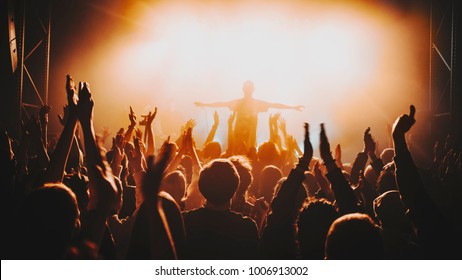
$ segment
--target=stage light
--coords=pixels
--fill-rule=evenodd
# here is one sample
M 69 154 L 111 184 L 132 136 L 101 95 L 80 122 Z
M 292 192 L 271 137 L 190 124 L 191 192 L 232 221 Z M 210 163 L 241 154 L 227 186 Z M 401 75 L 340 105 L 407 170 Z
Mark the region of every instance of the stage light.
M 111 92 L 111 105 L 119 110 L 128 109 L 128 103 L 139 110 L 151 110 L 155 106 L 159 107 L 159 124 L 157 131 L 157 136 L 175 135 L 183 122 L 190 118 L 195 118 L 198 124 L 196 131 L 198 144 L 204 140 L 211 125 L 213 110 L 197 108 L 193 105 L 195 101 L 211 102 L 235 99 L 242 96 L 242 82 L 249 79 L 255 83 L 254 97 L 272 102 L 306 106 L 303 112 L 283 111 L 282 115 L 289 120 L 287 129 L 301 141 L 302 131 L 299 125 L 305 121 L 316 123 L 327 122 L 332 139 L 338 140 L 345 135 L 344 122 L 349 119 L 359 122 L 353 131 L 361 136 L 362 127 L 372 126 L 371 119 L 361 120 L 365 113 L 375 114 L 374 120 L 384 126 L 389 115 L 394 115 L 393 111 L 377 114 L 378 110 L 372 110 L 378 101 L 387 106 L 387 95 L 404 88 L 399 78 L 416 81 L 416 75 L 408 70 L 415 61 L 410 27 L 402 28 L 406 23 L 391 11 L 384 13 L 381 9 L 370 6 L 345 4 L 340 5 L 277 1 L 267 5 L 245 1 L 205 4 L 201 1 L 173 3 L 167 1 L 149 8 L 130 9 L 129 16 L 136 20 L 137 25 L 128 32 L 118 34 L 119 39 L 107 44 L 102 43 L 94 58 L 98 63 L 92 70 L 95 77 L 95 83 L 100 85 L 102 92 Z M 271 112 L 260 114 L 257 141 L 262 142 L 268 139 L 267 118 Z M 226 125 L 220 125 L 216 137 L 226 142 Z M 225 124 L 230 111 L 226 109 L 219 109 L 221 124 Z M 125 113 L 104 122 L 125 123 Z M 343 152 L 354 154 L 360 143 L 354 139 L 355 143 L 350 152 L 346 147 Z M 342 142 L 354 141 L 343 137 Z M 364 109 L 368 112 L 355 113 Z M 419 86 L 411 89 L 417 92 Z

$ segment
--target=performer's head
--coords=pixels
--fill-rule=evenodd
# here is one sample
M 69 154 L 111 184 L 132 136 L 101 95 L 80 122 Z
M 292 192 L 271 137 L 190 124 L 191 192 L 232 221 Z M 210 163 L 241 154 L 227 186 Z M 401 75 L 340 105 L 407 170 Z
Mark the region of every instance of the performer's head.
M 243 90 L 245 98 L 246 97 L 252 97 L 252 94 L 254 90 L 254 85 L 252 81 L 248 80 L 246 80 L 243 85 Z

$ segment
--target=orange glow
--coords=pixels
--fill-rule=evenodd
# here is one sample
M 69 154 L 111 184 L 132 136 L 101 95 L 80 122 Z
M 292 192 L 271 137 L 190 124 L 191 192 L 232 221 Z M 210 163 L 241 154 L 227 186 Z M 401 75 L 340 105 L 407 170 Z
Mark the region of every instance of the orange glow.
M 273 102 L 305 106 L 304 112 L 282 111 L 282 116 L 288 120 L 288 130 L 302 143 L 302 121 L 312 122 L 314 136 L 318 130 L 318 123 L 325 122 L 333 143 L 341 142 L 352 147 L 343 149 L 345 154 L 353 155 L 360 149 L 362 132 L 366 126 L 375 126 L 378 138 L 383 137 L 378 131 L 408 104 L 409 100 L 425 87 L 419 72 L 414 70 L 419 65 L 414 54 L 416 43 L 412 22 L 416 19 L 404 19 L 391 10 L 362 4 L 318 4 L 302 1 L 273 1 L 269 3 L 249 1 L 225 1 L 216 3 L 165 1 L 150 5 L 139 0 L 125 8 L 124 15 L 137 23 L 127 32 L 120 32 L 115 39 L 101 45 L 92 56 L 97 63 L 89 69 L 81 69 L 94 81 L 95 100 L 122 113 L 115 115 L 96 115 L 101 124 L 110 125 L 113 132 L 122 124 L 127 124 L 128 105 L 132 105 L 139 116 L 159 106 L 156 135 L 160 137 L 177 133 L 181 124 L 190 118 L 195 118 L 198 124 L 195 132 L 198 143 L 202 143 L 211 127 L 213 109 L 203 109 L 193 106 L 194 101 L 212 102 L 240 98 L 242 82 L 249 79 L 255 82 L 254 97 Z M 221 121 L 216 137 L 226 144 L 226 120 L 229 115 L 228 109 L 218 109 Z M 268 139 L 267 118 L 271 112 L 259 114 L 258 142 Z M 348 121 L 355 122 L 355 127 L 346 132 L 344 127 Z M 409 93 L 398 101 L 392 96 L 402 96 L 403 91 Z M 380 110 L 382 105 L 390 109 L 385 113 Z M 407 85 L 402 81 L 413 81 Z M 317 146 L 317 136 L 313 141 Z

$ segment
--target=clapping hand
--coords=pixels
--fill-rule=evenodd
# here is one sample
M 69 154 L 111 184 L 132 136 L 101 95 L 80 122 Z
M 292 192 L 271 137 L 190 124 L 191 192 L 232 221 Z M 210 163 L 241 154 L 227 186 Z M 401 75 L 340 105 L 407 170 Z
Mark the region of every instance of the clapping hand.
M 397 119 L 394 124 L 393 127 L 392 133 L 394 137 L 397 136 L 404 136 L 405 133 L 408 132 L 415 122 L 415 117 L 414 119 L 416 109 L 415 109 L 414 105 L 410 105 L 410 111 L 409 115 L 405 114 L 404 114 Z

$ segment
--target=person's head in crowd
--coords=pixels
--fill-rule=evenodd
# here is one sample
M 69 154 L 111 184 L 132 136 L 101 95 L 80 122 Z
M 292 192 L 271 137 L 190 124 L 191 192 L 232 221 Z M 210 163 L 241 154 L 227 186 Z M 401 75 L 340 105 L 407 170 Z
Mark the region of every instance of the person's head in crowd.
M 384 168 L 380 174 L 377 180 L 377 192 L 381 194 L 391 190 L 397 190 L 397 188 L 395 174 L 394 170 L 391 168 Z
M 295 202 L 292 206 L 293 206 L 293 210 L 292 214 L 295 220 L 298 215 L 300 210 L 308 197 L 307 189 L 306 188 L 303 183 L 302 183 L 299 189 L 298 190 Z M 287 178 L 288 177 L 282 177 L 276 184 L 271 200 L 275 198 L 278 194 L 280 190 L 282 185 L 283 185 Z
M 88 177 L 83 175 L 79 173 L 73 173 L 75 174 L 71 174 L 64 177 L 63 182 L 65 186 L 68 186 L 75 195 L 77 200 L 80 213 L 82 214 L 86 213 L 89 199 L 88 186 Z
M 387 148 L 383 150 L 380 156 L 380 158 L 385 166 L 387 164 L 394 161 L 393 160 L 393 159 L 395 155 L 394 150 L 391 148 Z
M 274 189 L 275 187 L 278 182 L 282 177 L 282 173 L 280 169 L 273 165 L 269 165 L 264 168 L 261 172 L 259 186 L 259 196 L 265 198 L 266 202 L 271 203 L 272 197 L 273 199 Z
M 376 198 L 373 202 L 373 207 L 374 213 L 380 223 L 380 226 L 384 229 L 393 229 L 394 231 L 407 233 L 411 230 L 411 226 L 409 220 L 406 215 L 406 209 L 401 199 L 400 194 L 397 190 L 392 190 L 385 192 Z
M 364 173 L 364 177 L 368 184 L 372 186 L 376 186 L 377 182 L 378 175 L 374 170 L 371 165 L 368 165 L 365 170 Z
M 26 198 L 19 210 L 18 222 L 20 223 L 20 232 L 22 244 L 17 244 L 21 247 L 24 246 L 24 257 L 34 259 L 59 259 L 64 258 L 74 239 L 77 235 L 80 228 L 80 215 L 77 202 L 75 195 L 69 188 L 62 184 L 46 184 L 30 193 Z
M 300 249 L 302 259 L 324 259 L 324 248 L 327 234 L 331 225 L 339 216 L 339 215 L 334 205 L 330 202 L 324 199 L 314 200 L 308 203 L 301 211 L 297 222 L 298 232 L 298 238 Z
M 260 162 L 264 165 L 276 165 L 279 158 L 280 153 L 275 143 L 271 142 L 264 142 L 259 146 L 258 151 L 258 158 Z
M 364 260 L 372 260 L 383 259 L 384 253 L 383 243 L 379 228 L 375 225 L 373 221 L 368 215 L 359 213 L 353 213 L 342 216 L 334 221 L 328 232 L 325 245 L 325 259 L 335 259 L 339 260 L 343 259 Z
M 202 151 L 204 160 L 211 160 L 215 159 L 220 158 L 221 152 L 221 147 L 220 143 L 216 141 L 212 141 L 212 142 L 207 143 Z
M 306 173 L 305 171 L 305 178 L 303 182 L 304 185 L 307 190 L 308 196 L 309 198 L 314 197 L 315 197 L 318 192 L 320 189 L 318 182 L 315 177 L 311 172 L 307 171 Z
M 206 204 L 210 204 L 213 206 L 222 206 L 230 203 L 230 201 L 239 186 L 239 176 L 237 171 L 233 164 L 228 159 L 216 159 L 207 164 L 200 173 L 198 184 L 199 190 L 206 200 Z
M 181 205 L 181 201 L 184 196 L 186 187 L 186 181 L 185 177 L 181 171 L 173 171 L 165 176 L 162 180 L 160 188 L 160 190 L 164 191 L 170 194 L 175 201 L 176 201 L 178 205 Z

